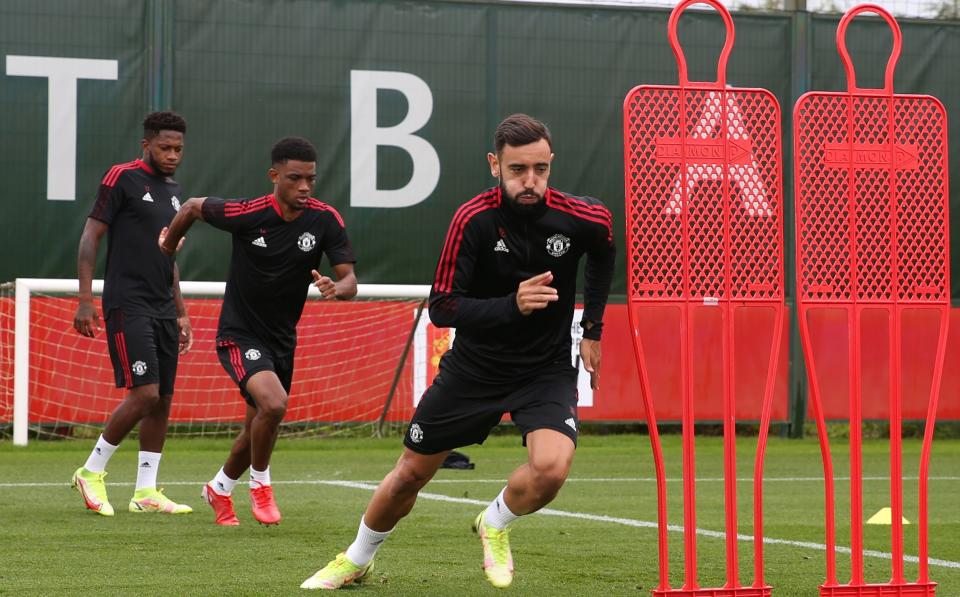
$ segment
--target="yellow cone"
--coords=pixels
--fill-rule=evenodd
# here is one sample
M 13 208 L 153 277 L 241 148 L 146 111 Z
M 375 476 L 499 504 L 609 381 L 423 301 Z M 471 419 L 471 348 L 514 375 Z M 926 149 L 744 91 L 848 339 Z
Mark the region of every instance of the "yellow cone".
M 867 520 L 866 524 L 881 525 L 892 525 L 892 511 L 890 507 L 884 507 Z M 902 517 L 902 524 L 912 524 L 904 517 Z

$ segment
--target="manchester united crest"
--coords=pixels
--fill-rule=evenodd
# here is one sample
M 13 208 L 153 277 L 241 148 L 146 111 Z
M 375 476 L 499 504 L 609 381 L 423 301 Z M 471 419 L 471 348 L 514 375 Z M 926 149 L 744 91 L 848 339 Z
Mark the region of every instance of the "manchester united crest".
M 423 438 L 423 432 L 421 428 L 417 423 L 413 423 L 409 429 L 409 434 L 410 438 L 413 443 L 420 443 Z
M 568 251 L 571 245 L 571 240 L 567 237 L 561 234 L 555 234 L 548 238 L 546 244 L 546 249 L 548 253 L 554 257 L 560 257 Z
M 315 237 L 312 233 L 308 232 L 304 232 L 299 238 L 297 244 L 300 249 L 305 252 L 311 251 L 314 247 L 316 243 Z

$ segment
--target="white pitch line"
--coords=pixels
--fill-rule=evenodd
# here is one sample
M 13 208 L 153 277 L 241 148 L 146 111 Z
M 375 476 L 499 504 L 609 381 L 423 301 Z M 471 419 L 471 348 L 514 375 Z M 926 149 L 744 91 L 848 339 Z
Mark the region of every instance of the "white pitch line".
M 538 511 L 539 514 L 600 522 L 605 522 L 640 528 L 656 529 L 658 526 L 656 522 L 573 512 L 545 508 Z M 484 506 L 490 502 L 486 501 L 421 492 L 417 498 L 452 503 L 470 504 Z M 785 545 L 822 551 L 826 551 L 826 545 L 812 542 L 806 542 L 765 537 L 763 541 L 765 545 Z M 377 485 L 350 481 L 324 481 L 320 484 L 360 489 L 375 490 Z M 928 558 L 928 565 L 960 569 L 960 562 L 932 558 Z M 697 535 L 713 538 L 724 539 L 727 535 L 723 532 L 697 528 Z M 863 556 L 891 560 L 893 554 L 872 550 L 863 550 Z M 668 530 L 675 533 L 684 533 L 684 527 L 677 525 L 668 525 Z M 738 541 L 752 542 L 755 538 L 751 535 L 737 534 Z M 904 555 L 904 562 L 919 563 L 919 557 L 910 555 Z M 842 546 L 836 546 L 836 552 L 850 554 L 852 549 Z
M 623 525 L 637 528 L 654 529 L 658 528 L 657 522 L 544 508 L 538 511 L 539 514 Z M 273 481 L 277 485 L 322 485 L 366 490 L 371 491 L 376 489 L 378 482 L 325 480 L 292 480 L 290 481 Z M 420 492 L 418 498 L 432 501 L 483 506 L 487 505 L 489 501 L 455 497 L 432 493 Z M 826 545 L 819 543 L 764 537 L 763 541 L 765 545 L 784 545 L 826 552 Z M 0 483 L 0 488 L 41 487 L 66 487 L 66 482 L 58 483 Z M 949 568 L 960 569 L 960 562 L 928 557 L 928 565 Z M 698 528 L 695 534 L 705 537 L 723 539 L 727 536 L 724 532 Z M 892 560 L 892 553 L 873 550 L 863 550 L 863 556 L 881 559 Z M 164 482 L 164 485 L 201 485 L 201 482 L 191 481 Z M 737 534 L 738 542 L 754 542 L 753 535 Z M 684 528 L 679 525 L 668 525 L 668 531 L 676 533 L 684 533 Z M 837 545 L 834 550 L 838 553 L 851 554 L 851 548 Z M 904 555 L 904 562 L 919 563 L 918 556 Z M 123 482 L 110 484 L 118 486 L 131 486 L 135 483 Z M 579 478 L 567 480 L 594 481 L 603 479 Z M 461 484 L 475 480 L 460 480 Z M 608 479 L 612 481 L 621 481 L 626 479 Z

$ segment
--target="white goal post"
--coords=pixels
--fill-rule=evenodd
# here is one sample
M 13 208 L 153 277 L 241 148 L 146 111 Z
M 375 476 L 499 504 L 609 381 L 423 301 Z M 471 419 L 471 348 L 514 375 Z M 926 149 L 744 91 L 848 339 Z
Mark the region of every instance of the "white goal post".
M 15 284 L 15 298 L 13 418 L 13 445 L 26 446 L 28 441 L 28 419 L 30 395 L 30 343 L 31 295 L 35 293 L 64 294 L 78 294 L 79 282 L 75 279 L 53 279 L 17 278 Z M 430 285 L 421 285 L 358 284 L 358 299 L 426 299 L 429 295 Z M 186 297 L 223 297 L 225 282 L 181 281 L 180 286 L 181 293 Z M 93 280 L 93 294 L 102 294 L 103 280 Z M 311 285 L 308 298 L 319 298 L 319 292 Z

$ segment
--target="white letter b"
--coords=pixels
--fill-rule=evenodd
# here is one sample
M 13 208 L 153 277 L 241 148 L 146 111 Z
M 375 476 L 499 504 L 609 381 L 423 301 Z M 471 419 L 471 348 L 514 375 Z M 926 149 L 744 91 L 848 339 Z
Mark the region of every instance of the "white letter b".
M 414 134 L 426 124 L 432 114 L 432 95 L 428 86 L 422 79 L 412 74 L 399 72 L 352 70 L 351 78 L 351 206 L 391 208 L 407 207 L 421 202 L 433 192 L 439 179 L 440 165 L 438 154 L 429 142 Z M 377 148 L 382 145 L 401 148 L 409 154 L 413 164 L 413 170 L 410 180 L 403 188 L 388 190 L 377 189 Z M 404 119 L 393 127 L 377 127 L 377 92 L 380 88 L 401 92 L 407 99 L 408 111 Z

